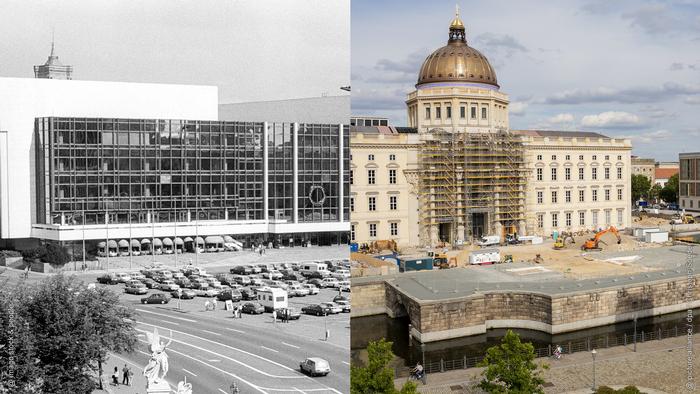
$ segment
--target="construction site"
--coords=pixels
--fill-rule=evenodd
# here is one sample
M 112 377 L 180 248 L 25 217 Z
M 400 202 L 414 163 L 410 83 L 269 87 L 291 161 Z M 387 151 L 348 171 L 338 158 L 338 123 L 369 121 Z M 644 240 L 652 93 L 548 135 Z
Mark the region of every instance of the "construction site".
M 419 153 L 419 168 L 418 191 L 420 207 L 420 232 L 422 245 L 436 245 L 442 242 L 452 245 L 469 244 L 487 234 L 499 234 L 503 240 L 507 234 L 524 233 L 525 223 L 525 198 L 524 191 L 526 179 L 522 144 L 514 134 L 504 129 L 489 133 L 452 133 L 438 128 L 422 136 L 422 143 Z

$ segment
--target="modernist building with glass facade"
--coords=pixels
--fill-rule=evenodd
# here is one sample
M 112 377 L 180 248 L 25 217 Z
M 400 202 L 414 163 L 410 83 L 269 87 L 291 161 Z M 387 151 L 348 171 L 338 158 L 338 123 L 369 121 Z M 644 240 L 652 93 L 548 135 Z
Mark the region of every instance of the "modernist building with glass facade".
M 16 247 L 38 240 L 58 241 L 65 245 L 81 243 L 85 238 L 93 250 L 102 242 L 153 240 L 159 238 L 175 240 L 233 237 L 245 246 L 261 242 L 288 246 L 345 243 L 349 227 L 349 160 L 348 126 L 340 124 L 281 123 L 225 121 L 216 120 L 216 89 L 201 94 L 197 87 L 178 87 L 183 98 L 178 109 L 192 103 L 199 111 L 163 109 L 159 104 L 150 117 L 145 110 L 108 108 L 109 98 L 101 111 L 94 109 L 38 110 L 24 116 L 31 117 L 31 129 L 25 124 L 0 133 L 0 146 L 17 159 L 0 164 L 0 182 L 8 186 L 0 188 L 0 196 L 5 204 L 0 211 L 0 229 L 5 246 Z M 69 91 L 73 95 L 93 90 L 95 86 L 109 90 L 109 83 L 89 82 L 76 90 L 75 81 L 22 80 L 20 84 L 44 88 L 43 83 L 59 83 L 56 89 Z M 120 84 L 134 89 L 135 100 L 148 107 L 153 98 L 174 101 L 166 92 L 153 91 L 145 84 Z M 14 198 L 10 182 L 26 190 L 31 205 Z M 28 180 L 17 179 L 13 169 L 26 162 Z M 3 119 L 17 116 L 0 105 L 0 131 Z M 12 150 L 13 143 L 28 148 L 24 152 Z M 206 108 L 196 101 L 203 99 L 213 105 Z M 127 103 L 131 94 L 120 92 Z M 13 204 L 20 208 L 13 215 Z M 13 223 L 24 227 L 21 232 Z M 17 217 L 23 210 L 25 217 Z

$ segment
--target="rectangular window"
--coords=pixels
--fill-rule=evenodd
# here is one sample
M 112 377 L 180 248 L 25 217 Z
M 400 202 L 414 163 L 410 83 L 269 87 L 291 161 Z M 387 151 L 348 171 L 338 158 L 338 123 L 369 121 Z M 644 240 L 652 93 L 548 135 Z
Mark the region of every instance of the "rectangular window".
M 617 222 L 618 226 L 623 226 L 623 210 L 618 210 L 617 213 Z
M 555 155 L 553 155 L 551 156 L 553 161 L 557 160 L 557 156 Z
M 579 190 L 579 202 L 584 202 L 585 200 L 585 191 L 583 190 Z
M 557 179 L 557 168 L 552 168 L 551 171 L 551 179 L 552 181 L 556 181 Z
M 354 183 L 354 170 L 351 170 L 350 173 L 350 185 L 353 185 Z
M 352 197 L 350 199 L 350 211 L 353 212 L 354 212 L 355 208 L 355 199 L 356 198 Z
M 395 161 L 396 159 L 396 155 L 394 154 L 390 154 L 389 156 L 389 160 L 391 161 Z
M 567 154 L 565 157 L 565 160 L 569 161 L 570 159 L 570 155 Z
M 389 172 L 389 183 L 392 184 L 396 184 L 396 169 L 390 169 Z
M 579 225 L 584 226 L 585 224 L 585 212 L 579 212 Z
M 557 195 L 558 195 L 557 191 L 552 191 L 551 194 L 551 202 L 554 204 L 558 203 L 557 202 Z
M 572 223 L 572 215 L 570 212 L 566 212 L 568 213 L 565 213 L 565 222 L 567 227 L 571 227 Z
M 604 179 L 608 180 L 609 178 L 610 180 L 610 168 L 608 167 L 607 166 L 604 170 Z
M 624 200 L 623 199 L 623 189 L 617 189 L 617 197 L 618 201 Z
M 592 170 L 592 180 L 597 180 L 597 168 L 593 167 Z
M 542 229 L 544 226 L 544 215 L 542 214 L 537 214 L 537 225 L 538 229 Z
M 553 213 L 551 214 L 552 218 L 552 227 L 556 229 L 558 226 L 558 215 L 557 213 Z
M 622 167 L 618 167 L 617 170 L 617 179 L 622 179 L 623 174 L 622 171 Z
M 369 154 L 368 156 L 368 160 L 370 161 L 374 161 L 375 159 L 375 158 L 374 154 Z
M 375 211 L 376 209 L 376 197 L 368 197 L 368 210 L 371 211 Z
M 460 118 L 464 119 L 466 116 L 466 108 L 463 106 L 461 106 L 460 109 Z
M 605 159 L 606 161 L 609 160 L 610 156 L 609 155 L 605 155 Z
M 609 189 L 605 189 L 604 191 L 605 201 L 610 201 L 610 191 Z
M 440 119 L 441 117 L 441 107 L 436 107 L 435 116 L 436 119 Z
M 578 176 L 579 174 L 578 179 L 580 180 L 584 180 L 584 167 L 583 169 L 582 167 L 578 169 Z
M 583 155 L 579 155 L 579 160 L 583 160 L 584 158 L 584 156 Z
M 597 194 L 598 195 L 597 191 L 599 191 L 596 189 L 592 189 L 592 201 L 594 202 L 598 201 L 597 196 L 598 198 Z
M 398 236 L 398 223 L 394 222 L 393 222 L 391 223 L 390 224 L 390 235 L 393 236 Z
M 368 184 L 371 185 L 375 184 L 375 171 L 374 169 L 370 169 L 369 171 L 368 169 Z
M 486 107 L 482 107 L 481 110 L 481 116 L 482 120 L 486 120 L 487 118 L 487 109 Z
M 426 107 L 425 110 L 425 117 L 426 119 L 430 119 L 431 118 L 431 114 L 430 107 Z
M 448 106 L 446 108 L 446 118 L 450 119 L 451 117 L 451 108 L 452 107 Z
M 356 239 L 356 229 L 355 224 L 351 224 L 350 238 L 352 242 L 353 241 Z
M 570 190 L 566 190 L 565 193 L 565 201 L 566 203 L 570 203 L 571 201 L 571 192 Z
M 377 236 L 377 227 L 376 223 L 370 223 L 369 226 L 369 235 L 372 239 L 373 238 Z
M 537 191 L 537 203 L 539 204 L 543 204 L 543 192 L 541 191 Z
M 593 211 L 592 214 L 592 224 L 594 228 L 598 226 L 598 211 Z
M 397 210 L 397 196 L 390 196 L 389 199 L 390 206 L 390 210 Z
M 611 222 L 611 212 L 610 210 L 606 210 L 605 213 L 605 222 L 606 226 L 609 226 Z
M 537 160 L 540 161 L 542 160 L 542 155 L 537 155 Z
M 476 119 L 477 115 L 477 108 L 475 107 L 471 107 L 470 111 L 471 119 Z
M 567 168 L 569 167 L 565 168 L 565 180 L 571 180 L 571 168 Z
M 541 168 L 537 168 L 536 171 L 537 177 L 537 181 L 542 181 L 543 179 L 543 169 Z

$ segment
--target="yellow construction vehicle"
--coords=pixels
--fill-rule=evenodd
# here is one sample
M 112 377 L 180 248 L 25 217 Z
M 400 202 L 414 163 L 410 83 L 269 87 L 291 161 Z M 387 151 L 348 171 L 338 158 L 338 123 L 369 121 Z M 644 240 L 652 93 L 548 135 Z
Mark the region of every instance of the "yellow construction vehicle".
M 562 232 L 557 239 L 554 244 L 554 249 L 556 250 L 560 250 L 565 248 L 567 239 L 571 239 L 571 244 L 575 244 L 575 240 L 572 233 L 568 232 Z
M 670 221 L 670 224 L 693 224 L 696 222 L 694 216 L 689 214 L 685 214 L 685 215 L 678 216 L 674 218 Z

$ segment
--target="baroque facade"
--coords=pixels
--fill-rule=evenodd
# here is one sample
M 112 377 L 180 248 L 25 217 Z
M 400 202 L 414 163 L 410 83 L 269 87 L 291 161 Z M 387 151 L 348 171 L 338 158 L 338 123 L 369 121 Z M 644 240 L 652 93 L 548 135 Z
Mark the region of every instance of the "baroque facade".
M 450 24 L 447 45 L 436 50 L 426 58 L 419 72 L 415 91 L 409 93 L 406 100 L 408 127 L 357 125 L 351 126 L 352 174 L 351 205 L 351 240 L 360 243 L 393 238 L 401 246 L 434 246 L 443 242 L 454 244 L 468 243 L 485 235 L 549 235 L 554 231 L 594 229 L 610 225 L 625 227 L 630 224 L 630 141 L 587 132 L 510 130 L 508 110 L 509 98 L 500 88 L 495 71 L 484 55 L 467 44 L 464 24 L 457 14 Z

